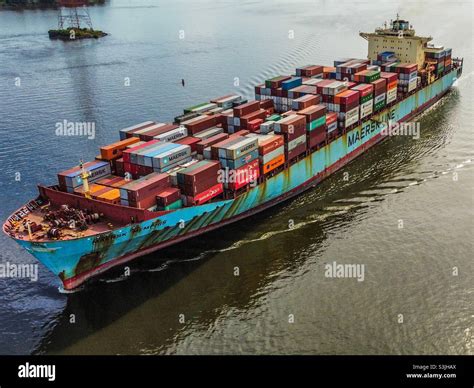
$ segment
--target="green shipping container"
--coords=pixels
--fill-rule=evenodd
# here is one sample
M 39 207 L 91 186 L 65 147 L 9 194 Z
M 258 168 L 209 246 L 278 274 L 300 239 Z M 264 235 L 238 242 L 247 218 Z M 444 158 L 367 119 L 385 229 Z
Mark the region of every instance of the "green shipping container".
M 165 207 L 164 208 L 163 210 L 175 210 L 181 208 L 182 208 L 182 200 L 180 199 L 176 201 Z
M 184 109 L 184 113 L 187 114 L 185 113 L 190 113 L 194 110 L 192 109 L 196 109 L 209 104 L 209 102 L 203 102 L 205 103 L 201 103 L 197 105 L 187 108 Z
M 360 100 L 361 104 L 362 104 L 373 99 L 373 93 L 370 94 L 366 96 L 362 97 L 361 98 Z
M 280 79 L 283 76 L 278 76 L 274 77 L 265 81 L 265 84 L 266 88 L 271 88 L 271 83 L 272 81 Z
M 274 114 L 270 116 L 265 119 L 265 121 L 277 121 L 281 119 L 281 116 L 277 114 Z
M 306 127 L 308 131 L 311 131 L 325 124 L 326 122 L 326 115 L 323 115 L 323 116 L 311 122 L 306 124 Z
M 374 110 L 376 111 L 382 109 L 384 106 L 385 108 L 386 102 L 384 101 L 380 101 L 380 102 L 374 105 Z

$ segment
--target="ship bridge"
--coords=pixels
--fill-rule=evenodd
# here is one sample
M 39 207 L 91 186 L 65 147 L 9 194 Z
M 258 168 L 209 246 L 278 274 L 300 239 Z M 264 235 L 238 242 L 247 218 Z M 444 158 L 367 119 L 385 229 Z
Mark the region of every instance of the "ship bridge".
M 408 21 L 400 19 L 398 15 L 396 19 L 391 21 L 388 27 L 386 22 L 383 27 L 375 29 L 373 33 L 360 32 L 359 35 L 368 41 L 368 59 L 373 60 L 377 60 L 377 55 L 382 52 L 387 51 L 393 52 L 401 62 L 417 63 L 420 70 L 423 66 L 425 58 L 424 53 L 428 43 L 432 40 L 431 36 L 424 37 L 416 35 L 415 31 Z

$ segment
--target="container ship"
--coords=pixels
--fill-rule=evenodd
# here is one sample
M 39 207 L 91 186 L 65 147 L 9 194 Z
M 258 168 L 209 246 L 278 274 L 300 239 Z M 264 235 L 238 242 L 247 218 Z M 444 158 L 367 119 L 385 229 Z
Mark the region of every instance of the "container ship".
M 65 290 L 72 290 L 101 273 L 138 257 L 248 217 L 289 199 L 311 188 L 389 136 L 387 129 L 391 123 L 407 122 L 428 108 L 445 95 L 462 73 L 463 59 L 452 57 L 451 49 L 429 43 L 433 38 L 417 36 L 411 25 L 398 17 L 372 33 L 359 33 L 368 43 L 368 59 L 348 58 L 334 61 L 333 66 L 309 65 L 297 68 L 294 74 L 276 76 L 255 87 L 255 99 L 250 101 L 234 94 L 221 97 L 188 108 L 171 123 L 148 121 L 119 130 L 120 140 L 100 148 L 100 154 L 93 160 L 59 173 L 57 186 L 39 185 L 39 196 L 12 214 L 3 225 L 3 231 L 33 255 L 60 279 Z

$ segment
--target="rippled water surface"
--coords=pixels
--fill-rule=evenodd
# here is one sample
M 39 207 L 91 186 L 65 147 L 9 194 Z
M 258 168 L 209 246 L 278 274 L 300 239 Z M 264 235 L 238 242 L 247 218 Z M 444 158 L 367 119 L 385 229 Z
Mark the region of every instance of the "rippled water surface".
M 184 107 L 234 90 L 250 97 L 256 84 L 273 75 L 290 72 L 295 66 L 311 63 L 329 64 L 337 57 L 366 56 L 366 43 L 357 32 L 370 31 L 399 13 L 413 24 L 420 35 L 432 35 L 437 42 L 453 48 L 454 55 L 466 58 L 464 74 L 450 94 L 420 118 L 421 138 L 396 137 L 376 147 L 311 191 L 269 211 L 211 234 L 140 259 L 131 265 L 132 276 L 124 278 L 114 270 L 89 287 L 72 295 L 58 292 L 59 282 L 41 266 L 38 281 L 0 279 L 0 354 L 44 353 L 63 354 L 197 354 L 272 353 L 347 354 L 473 354 L 473 184 L 472 3 L 429 1 L 378 2 L 344 1 L 293 2 L 269 1 L 116 1 L 89 10 L 95 26 L 111 34 L 98 41 L 51 42 L 45 32 L 56 25 L 56 11 L 0 12 L 0 190 L 2 219 L 36 194 L 35 183 L 54 183 L 56 172 L 96 155 L 98 147 L 116 139 L 119 128 L 150 119 L 171 120 Z M 54 124 L 63 120 L 96 122 L 96 139 L 56 137 Z M 365 280 L 325 278 L 325 262 L 365 264 Z M 34 259 L 2 234 L 0 238 L 0 262 L 34 263 Z M 124 78 L 129 77 L 130 86 L 124 87 Z M 14 86 L 18 76 L 22 86 Z

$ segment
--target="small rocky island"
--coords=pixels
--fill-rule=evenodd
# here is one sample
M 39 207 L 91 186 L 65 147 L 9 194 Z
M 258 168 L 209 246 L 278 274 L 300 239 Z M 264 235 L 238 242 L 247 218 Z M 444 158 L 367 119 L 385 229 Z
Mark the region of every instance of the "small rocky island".
M 58 39 L 66 41 L 70 41 L 82 39 L 97 39 L 108 35 L 105 32 L 88 28 L 78 28 L 68 27 L 70 28 L 50 30 L 48 32 L 50 39 Z

